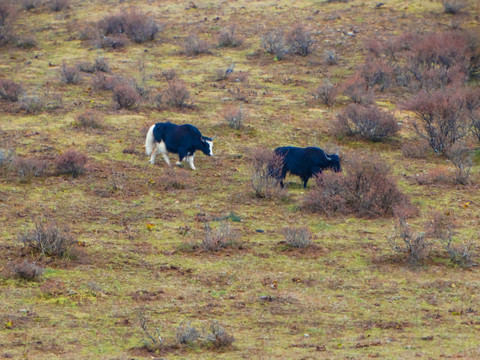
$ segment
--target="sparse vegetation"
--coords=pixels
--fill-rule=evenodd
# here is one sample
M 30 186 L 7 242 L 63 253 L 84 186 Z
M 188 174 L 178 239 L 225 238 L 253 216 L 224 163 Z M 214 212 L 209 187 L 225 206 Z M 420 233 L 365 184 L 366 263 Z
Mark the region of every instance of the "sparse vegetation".
M 282 60 L 288 52 L 286 43 L 284 37 L 284 32 L 280 29 L 274 29 L 269 31 L 264 35 L 262 37 L 262 48 L 264 48 L 267 53 L 274 55 L 276 60 Z
M 205 40 L 201 39 L 198 35 L 194 34 L 190 34 L 190 35 L 186 37 L 184 46 L 185 48 L 185 54 L 188 56 L 196 56 L 196 55 L 209 53 L 211 47 L 209 43 Z
M 310 32 L 301 25 L 296 25 L 291 31 L 287 33 L 286 38 L 286 43 L 289 49 L 290 53 L 302 56 L 307 56 L 313 52 L 315 42 L 311 36 Z
M 221 47 L 237 47 L 243 44 L 243 40 L 237 37 L 235 33 L 236 29 L 235 25 L 221 31 L 219 35 L 218 42 L 218 46 Z
M 330 82 L 325 82 L 324 80 L 324 83 L 317 88 L 313 93 L 315 100 L 319 100 L 325 105 L 329 107 L 331 107 L 335 105 L 336 99 L 338 95 L 338 87 Z
M 88 110 L 76 116 L 74 125 L 83 128 L 101 128 L 102 126 L 102 122 L 98 112 L 97 112 L 93 110 Z
M 190 106 L 188 102 L 190 99 L 190 93 L 187 88 L 184 81 L 174 79 L 168 82 L 168 86 L 166 88 L 162 93 L 161 101 L 169 106 L 173 107 L 182 108 Z
M 16 83 L 12 80 L 6 79 L 0 79 L 0 98 L 11 102 L 15 102 L 18 101 L 20 97 L 23 93 L 23 88 L 20 84 Z
M 228 222 L 222 222 L 218 228 L 214 230 L 209 225 L 205 223 L 205 235 L 201 243 L 201 248 L 205 251 L 209 252 L 213 252 L 218 251 L 224 248 L 233 246 L 233 245 L 237 244 L 237 235 L 232 229 Z
M 16 157 L 13 162 L 13 165 L 19 177 L 21 182 L 28 182 L 34 177 L 39 177 L 45 175 L 46 172 L 50 164 L 45 160 L 33 158 Z
M 463 0 L 446 0 L 448 1 L 443 1 L 443 5 L 444 11 L 445 13 L 454 15 L 459 13 L 462 9 L 466 8 L 468 4 L 467 1 Z
M 255 148 L 251 150 L 251 161 L 252 165 L 251 174 L 251 183 L 255 196 L 261 198 L 277 198 L 285 195 L 285 190 L 280 187 L 278 176 L 279 175 L 283 166 L 283 158 L 277 155 L 271 150 L 263 148 Z
M 246 112 L 240 107 L 231 106 L 227 106 L 222 110 L 221 114 L 224 119 L 231 129 L 239 129 L 242 127 L 244 120 L 246 116 Z
M 304 248 L 309 247 L 312 243 L 312 234 L 310 230 L 306 227 L 287 227 L 282 230 L 285 238 L 286 244 L 294 248 Z
M 77 84 L 80 80 L 80 73 L 77 67 L 68 65 L 63 60 L 59 71 L 61 80 L 67 84 Z
M 113 86 L 113 102 L 114 106 L 118 109 L 123 109 L 132 110 L 136 109 L 140 105 L 141 97 L 136 88 L 135 88 L 126 82 L 121 82 L 117 81 Z
M 23 260 L 22 262 L 15 264 L 11 265 L 11 269 L 13 273 L 16 276 L 22 279 L 29 281 L 39 281 L 44 273 L 45 268 L 41 265 L 40 265 L 35 262 L 30 262 L 27 260 Z

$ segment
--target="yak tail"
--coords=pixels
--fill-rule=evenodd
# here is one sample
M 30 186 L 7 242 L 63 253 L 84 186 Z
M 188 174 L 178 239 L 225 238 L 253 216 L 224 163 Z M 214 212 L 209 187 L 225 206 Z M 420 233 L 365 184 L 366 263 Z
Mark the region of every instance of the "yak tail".
M 155 140 L 153 132 L 154 130 L 155 125 L 152 125 L 149 130 L 147 134 L 145 143 L 146 153 L 147 155 L 151 155 L 155 144 Z

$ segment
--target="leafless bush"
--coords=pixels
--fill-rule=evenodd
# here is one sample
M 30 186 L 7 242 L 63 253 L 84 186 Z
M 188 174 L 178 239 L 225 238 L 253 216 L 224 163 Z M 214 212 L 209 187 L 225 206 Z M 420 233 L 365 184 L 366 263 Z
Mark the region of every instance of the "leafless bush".
M 301 208 L 310 212 L 322 213 L 326 215 L 335 213 L 348 214 L 354 214 L 359 217 L 372 218 L 386 216 L 392 216 L 399 211 L 409 215 L 415 214 L 417 210 L 410 202 L 407 196 L 399 190 L 392 176 L 388 167 L 379 157 L 371 155 L 365 156 L 359 155 L 352 161 L 348 161 L 348 171 L 346 177 L 339 173 L 323 173 L 317 176 L 317 188 L 312 190 L 305 194 Z
M 37 46 L 37 43 L 35 39 L 31 37 L 27 36 L 25 37 L 14 37 L 15 41 L 15 47 L 22 49 L 29 49 L 33 48 Z
M 283 233 L 285 238 L 286 243 L 290 246 L 296 248 L 306 248 L 312 244 L 312 234 L 307 227 L 287 227 L 283 229 Z
M 279 181 L 281 170 L 283 166 L 283 157 L 276 155 L 273 151 L 263 148 L 254 148 L 251 152 L 252 169 L 251 178 L 251 183 L 255 196 L 261 198 L 274 198 L 283 196 L 285 194 L 285 190 L 281 188 Z
M 60 76 L 61 81 L 65 82 L 67 84 L 77 84 L 80 80 L 80 73 L 78 67 L 74 66 L 71 66 L 67 65 L 65 61 L 62 61 L 62 63 L 59 70 Z
M 0 98 L 12 102 L 17 102 L 24 91 L 22 86 L 20 84 L 16 83 L 12 80 L 8 79 L 0 79 Z
M 15 10 L 13 6 L 8 1 L 0 2 L 0 47 L 14 40 L 15 36 L 12 26 L 14 20 L 13 19 L 15 14 Z
M 453 216 L 442 213 L 435 213 L 432 221 L 427 224 L 427 232 L 428 236 L 439 241 L 442 246 L 449 256 L 452 262 L 462 267 L 469 267 L 475 264 L 473 258 L 475 254 L 476 246 L 472 241 L 466 242 L 460 242 L 455 239 L 456 232 L 455 231 L 456 227 Z
M 240 129 L 246 116 L 246 112 L 240 107 L 236 107 L 231 105 L 224 108 L 221 113 L 222 117 L 223 117 L 230 128 L 236 129 Z
M 54 223 L 45 221 L 41 219 L 34 222 L 34 229 L 26 233 L 21 235 L 18 239 L 24 246 L 46 256 L 61 258 L 68 258 L 74 255 L 74 248 L 75 240 L 68 234 L 68 230 L 59 227 Z
M 39 6 L 40 2 L 39 0 L 22 0 L 21 3 L 25 10 L 30 10 L 35 8 Z
M 0 27 L 2 27 L 6 25 L 9 18 L 12 18 L 15 14 L 15 10 L 13 6 L 8 1 L 4 1 L 0 3 Z
M 226 222 L 222 222 L 217 230 L 212 230 L 210 226 L 205 222 L 205 235 L 202 241 L 201 246 L 202 250 L 210 252 L 211 251 L 215 252 L 227 247 L 235 245 L 237 242 L 237 234 L 231 229 L 230 225 Z
M 403 156 L 407 158 L 418 159 L 423 159 L 427 157 L 427 153 L 429 149 L 428 143 L 427 143 L 423 141 L 411 141 L 403 144 L 401 149 Z
M 450 14 L 454 15 L 459 13 L 460 11 L 468 6 L 468 3 L 464 0 L 452 0 L 448 1 L 443 1 L 443 5 L 444 11 L 446 14 Z
M 187 102 L 190 100 L 190 93 L 187 88 L 184 82 L 180 80 L 176 79 L 175 80 L 169 81 L 166 89 L 162 93 L 162 101 L 169 106 L 180 108 L 187 107 L 191 105 Z
M 162 174 L 158 180 L 159 185 L 166 190 L 175 189 L 180 190 L 178 189 L 183 189 L 190 185 L 192 181 L 191 174 L 187 170 L 176 168 L 172 166 L 165 166 Z
M 178 77 L 178 75 L 175 69 L 166 69 L 168 70 L 164 70 L 161 72 L 161 76 L 165 78 L 165 80 L 169 81 L 173 80 Z
M 185 54 L 188 56 L 193 56 L 206 53 L 209 53 L 211 47 L 206 40 L 201 39 L 195 34 L 190 34 L 185 40 L 184 46 L 185 48 Z
M 219 35 L 218 42 L 218 46 L 221 47 L 237 47 L 243 44 L 243 40 L 237 37 L 235 33 L 236 27 L 232 26 L 228 28 L 221 31 Z
M 120 49 L 124 48 L 127 44 L 128 42 L 128 38 L 126 34 L 121 33 L 119 34 L 114 34 L 107 36 L 102 36 L 98 38 L 94 38 L 93 41 L 93 45 L 97 48 L 106 49 L 104 48 Z
M 133 41 L 137 43 L 141 43 L 154 40 L 160 29 L 159 25 L 147 14 L 133 9 L 129 9 L 117 14 L 107 16 L 102 19 L 98 24 L 99 29 L 101 30 L 104 36 L 120 34 L 124 34 Z
M 289 48 L 289 52 L 298 55 L 302 56 L 306 56 L 313 52 L 314 45 L 315 43 L 309 31 L 305 29 L 302 25 L 296 25 L 291 31 L 287 33 L 286 38 L 286 43 Z
M 38 281 L 42 276 L 44 272 L 44 267 L 41 265 L 37 265 L 36 262 L 30 262 L 24 259 L 23 262 L 11 265 L 11 268 L 13 273 L 20 278 L 29 281 Z
M 463 145 L 457 143 L 451 147 L 450 147 L 446 155 L 451 162 L 454 166 L 454 176 L 456 184 L 466 185 L 469 183 L 470 173 L 473 163 L 470 150 Z
M 218 349 L 227 347 L 232 345 L 235 340 L 235 338 L 227 332 L 225 328 L 216 322 L 218 321 L 213 321 L 210 326 L 210 333 L 206 337 L 207 342 L 211 344 L 214 348 Z
M 262 41 L 261 46 L 265 49 L 267 53 L 274 55 L 276 60 L 282 60 L 288 52 L 284 37 L 283 31 L 280 29 L 275 29 L 270 31 L 269 31 L 264 35 L 262 37 Z
M 71 175 L 75 178 L 82 174 L 86 171 L 85 165 L 87 161 L 87 157 L 83 154 L 74 150 L 67 150 L 62 154 L 58 156 L 55 160 L 55 164 L 56 168 L 58 174 L 62 174 Z
M 430 254 L 433 248 L 433 243 L 427 239 L 425 232 L 414 233 L 411 228 L 406 222 L 405 219 L 398 219 L 395 227 L 395 231 L 392 236 L 388 237 L 388 241 L 393 250 L 404 254 L 408 263 L 412 265 L 417 265 L 423 262 Z
M 470 128 L 470 123 L 465 115 L 466 110 L 465 103 L 465 94 L 462 89 L 454 88 L 448 89 L 438 90 L 432 93 L 428 93 L 424 91 L 409 100 L 404 107 L 417 115 L 413 125 L 418 135 L 427 141 L 434 151 L 438 153 L 446 154 L 451 146 L 466 135 Z
M 440 168 L 435 168 L 425 173 L 415 175 L 415 181 L 420 185 L 443 184 L 452 184 L 452 174 L 447 168 L 443 167 L 438 167 Z
M 112 97 L 114 105 L 118 109 L 123 109 L 132 110 L 136 109 L 139 105 L 141 101 L 141 97 L 136 88 L 124 82 L 116 82 L 113 87 L 113 95 Z
M 69 7 L 69 0 L 50 0 L 48 4 L 49 8 L 53 11 L 58 12 Z
M 161 334 L 160 329 L 156 328 L 153 332 L 150 331 L 147 324 L 147 320 L 143 314 L 139 313 L 140 326 L 142 330 L 144 335 L 143 342 L 145 348 L 150 351 L 155 352 L 160 351 L 165 345 L 165 340 Z
M 79 127 L 86 128 L 101 128 L 102 126 L 101 120 L 99 115 L 97 111 L 91 110 L 86 110 L 86 111 L 78 115 L 75 119 L 75 125 Z
M 96 57 L 93 63 L 91 63 L 87 61 L 77 64 L 77 68 L 81 71 L 83 72 L 90 73 L 100 72 L 109 73 L 111 70 L 108 64 L 108 60 L 103 57 Z
M 326 81 L 316 89 L 313 93 L 315 100 L 319 100 L 325 105 L 329 107 L 331 107 L 335 105 L 336 99 L 338 95 L 338 86 L 335 85 L 327 81 Z
M 373 105 L 367 106 L 363 106 L 356 104 L 350 104 L 337 116 L 337 120 L 334 125 L 334 133 L 338 136 L 358 136 L 366 140 L 373 141 L 384 141 L 389 137 L 397 135 L 399 131 L 398 123 L 394 116 L 388 112 L 384 111 Z
M 372 104 L 374 99 L 373 89 L 367 87 L 360 75 L 357 72 L 354 76 L 346 80 L 342 85 L 342 89 L 344 94 L 351 99 L 354 103 L 363 104 Z
M 12 150 L 8 151 L 4 149 L 0 149 L 0 175 L 2 175 L 6 173 L 9 169 L 14 159 L 13 153 Z
M 193 345 L 200 337 L 201 336 L 199 331 L 198 331 L 196 327 L 189 325 L 192 323 L 188 321 L 183 321 L 177 328 L 175 336 L 178 343 L 182 345 Z
M 234 100 L 246 102 L 248 101 L 249 94 L 244 88 L 240 87 L 233 87 L 235 88 L 228 89 L 228 92 Z
M 13 163 L 14 168 L 17 173 L 19 177 L 21 182 L 28 182 L 34 177 L 39 177 L 44 176 L 49 166 L 48 161 L 34 158 L 30 158 L 16 157 Z
M 394 72 L 393 68 L 389 65 L 383 60 L 376 58 L 367 58 L 363 65 L 359 68 L 359 74 L 367 88 L 368 89 L 372 88 L 378 85 L 379 91 L 383 91 L 391 86 L 393 80 Z
M 123 82 L 117 77 L 111 76 L 106 74 L 102 72 L 96 72 L 92 78 L 92 87 L 96 90 L 109 90 L 107 91 L 113 90 L 114 86 L 118 83 L 116 82 Z

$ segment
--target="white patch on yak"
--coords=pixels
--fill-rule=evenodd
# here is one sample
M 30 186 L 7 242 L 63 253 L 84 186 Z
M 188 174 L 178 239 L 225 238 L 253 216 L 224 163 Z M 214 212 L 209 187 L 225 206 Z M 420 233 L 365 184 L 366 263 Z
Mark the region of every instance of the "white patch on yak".
M 207 144 L 208 142 L 209 148 L 209 155 L 212 156 L 213 156 L 213 141 L 206 140 Z
M 194 154 L 190 156 L 187 156 L 187 162 L 189 163 L 190 167 L 192 170 L 196 170 L 195 166 L 194 165 L 194 157 L 195 155 Z

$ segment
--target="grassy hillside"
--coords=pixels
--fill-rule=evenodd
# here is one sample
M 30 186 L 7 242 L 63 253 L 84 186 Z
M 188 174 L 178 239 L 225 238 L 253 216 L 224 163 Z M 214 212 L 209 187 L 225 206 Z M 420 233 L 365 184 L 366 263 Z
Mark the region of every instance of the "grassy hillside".
M 414 232 L 426 231 L 436 214 L 443 214 L 455 225 L 454 244 L 469 244 L 473 263 L 478 262 L 479 186 L 478 139 L 471 132 L 460 140 L 474 164 L 465 185 L 454 181 L 452 161 L 429 148 L 413 127 L 419 117 L 404 104 L 421 96 L 428 84 L 401 85 L 398 79 L 382 90 L 380 81 L 367 89 L 376 107 L 395 116 L 400 131 L 375 143 L 358 136 L 334 135 L 337 118 L 353 100 L 345 89 L 364 64 L 372 63 L 372 44 L 390 44 L 406 33 L 426 34 L 456 31 L 478 39 L 480 6 L 471 0 L 456 14 L 447 14 L 441 1 L 389 1 L 379 7 L 375 1 L 158 1 L 70 0 L 57 12 L 50 7 L 57 2 L 39 0 L 27 11 L 27 1 L 0 2 L 0 13 L 9 6 L 0 35 L 0 82 L 10 80 L 24 88 L 16 101 L 0 98 L 0 358 L 53 359 L 150 359 L 154 358 L 237 359 L 443 358 L 479 359 L 480 302 L 478 268 L 470 263 L 463 266 L 453 263 L 437 240 L 428 255 L 413 265 L 406 254 L 395 252 L 388 240 L 395 232 L 396 216 L 366 216 L 347 212 L 311 213 L 302 207 L 306 195 L 322 188 L 313 178 L 305 191 L 298 177 L 288 176 L 286 192 L 271 198 L 256 197 L 251 185 L 253 148 L 285 146 L 317 146 L 342 155 L 343 176 L 349 176 L 359 156 L 376 156 L 390 168 L 391 177 L 418 210 L 408 221 Z M 194 172 L 184 165 L 172 172 L 159 155 L 152 166 L 144 149 L 146 129 L 156 122 L 194 123 L 205 136 L 216 136 L 212 158 L 197 152 Z M 281 29 L 286 33 L 301 24 L 315 45 L 307 56 L 267 53 L 261 41 L 270 30 Z M 50 225 L 72 241 L 69 251 L 59 256 L 45 255 L 21 242 L 35 226 Z M 102 21 L 124 11 L 142 24 L 157 24 L 151 39 L 138 44 L 123 33 L 102 33 Z M 61 173 L 58 159 L 71 149 L 88 157 L 84 170 L 78 177 Z M 282 228 L 309 228 L 314 244 L 301 250 L 287 245 Z M 228 346 L 205 340 L 214 320 L 236 339 Z M 338 85 L 334 106 L 327 106 L 313 95 L 325 81 Z M 206 251 L 200 244 L 222 230 L 234 241 L 218 251 Z M 179 108 L 168 103 L 170 84 L 184 85 L 190 96 Z M 132 108 L 120 108 L 111 95 L 123 86 L 134 90 Z M 240 129 L 231 129 L 223 117 L 226 109 L 240 109 L 246 114 Z M 461 87 L 478 90 L 478 69 L 471 64 Z M 25 260 L 44 271 L 29 282 L 20 269 Z M 108 63 L 109 72 L 77 71 L 79 64 L 91 65 L 96 61 Z M 218 46 L 221 33 L 231 29 L 240 46 Z M 195 33 L 201 41 L 192 47 L 208 45 L 205 52 L 190 54 L 185 42 Z M 184 345 L 179 339 L 195 326 L 202 338 Z M 456 59 L 480 65 L 480 51 L 472 46 L 471 57 Z M 411 64 L 409 49 L 397 51 L 400 66 Z M 452 89 L 461 76 L 448 72 L 443 88 Z M 81 75 L 72 85 L 61 80 L 68 72 Z M 82 126 L 80 115 L 87 113 L 95 122 Z M 438 81 L 437 66 L 433 66 L 432 82 Z M 389 58 L 380 50 L 379 62 Z

